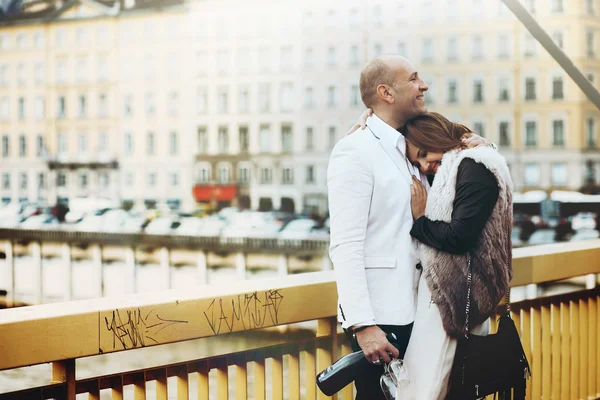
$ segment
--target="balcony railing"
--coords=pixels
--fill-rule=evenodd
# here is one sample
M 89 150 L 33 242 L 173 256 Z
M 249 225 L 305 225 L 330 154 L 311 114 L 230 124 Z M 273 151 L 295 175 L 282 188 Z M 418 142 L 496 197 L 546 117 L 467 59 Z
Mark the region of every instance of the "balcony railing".
M 0 370 L 52 362 L 52 374 L 47 385 L 18 392 L 0 394 L 0 398 L 75 398 L 76 394 L 87 393 L 89 399 L 99 399 L 101 389 L 111 389 L 113 399 L 122 399 L 124 387 L 132 386 L 135 398 L 144 399 L 152 387 L 152 396 L 162 400 L 168 397 L 168 378 L 175 378 L 177 399 L 189 399 L 191 379 L 197 380 L 198 393 L 192 398 L 208 399 L 213 390 L 221 400 L 234 394 L 236 399 L 265 399 L 268 391 L 273 399 L 327 398 L 315 389 L 315 374 L 341 355 L 349 351 L 335 321 L 337 295 L 332 271 L 283 277 L 271 280 L 238 282 L 234 285 L 216 287 L 204 286 L 185 292 L 171 291 L 158 294 L 91 300 L 5 310 L 0 312 Z M 564 399 L 597 398 L 600 391 L 600 351 L 598 331 L 600 327 L 600 290 L 590 290 L 513 303 L 512 311 L 534 374 L 528 384 L 527 399 Z M 220 335 L 316 320 L 317 327 L 313 338 L 236 352 L 182 362 L 82 379 L 76 379 L 76 360 L 80 358 Z M 600 273 L 600 240 L 586 242 L 515 249 L 513 287 L 541 283 Z M 340 399 L 352 399 L 352 389 L 349 385 L 338 395 Z

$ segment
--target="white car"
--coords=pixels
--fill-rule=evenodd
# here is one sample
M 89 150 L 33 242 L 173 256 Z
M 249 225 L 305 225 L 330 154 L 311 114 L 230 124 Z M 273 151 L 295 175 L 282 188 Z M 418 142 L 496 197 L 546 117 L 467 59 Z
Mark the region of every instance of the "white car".
M 571 241 L 576 241 L 589 240 L 596 239 L 600 238 L 600 233 L 598 230 L 592 229 L 580 229 L 582 230 L 578 230 L 571 238 Z
M 588 229 L 595 229 L 596 227 L 595 214 L 587 212 L 583 212 L 577 214 L 573 216 L 571 221 L 573 230 Z
M 203 224 L 203 219 L 196 217 L 186 217 L 181 220 L 181 224 L 175 229 L 173 233 L 177 235 L 188 236 L 193 236 L 197 235 L 201 232 Z
M 170 234 L 175 224 L 179 222 L 170 217 L 157 217 L 148 224 L 144 230 L 144 233 L 158 235 L 163 235 Z
M 298 240 L 313 239 L 320 239 L 325 240 L 329 239 L 329 235 L 326 229 L 318 229 L 316 221 L 309 219 L 297 219 L 288 223 L 280 233 L 279 236 L 280 239 L 294 239 Z
M 21 223 L 19 227 L 23 229 L 40 229 L 51 228 L 59 226 L 60 224 L 57 218 L 50 214 L 40 214 L 38 215 L 31 216 Z

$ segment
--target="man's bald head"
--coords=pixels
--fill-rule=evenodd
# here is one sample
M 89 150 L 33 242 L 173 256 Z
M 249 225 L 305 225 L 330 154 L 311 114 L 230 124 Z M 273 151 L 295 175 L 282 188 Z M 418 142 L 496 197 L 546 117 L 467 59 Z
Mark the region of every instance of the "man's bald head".
M 363 69 L 360 76 L 360 90 L 362 100 L 366 107 L 373 108 L 377 101 L 377 87 L 382 84 L 393 87 L 396 79 L 397 73 L 400 69 L 404 69 L 408 70 L 411 64 L 406 58 L 396 55 L 378 56 L 371 60 Z

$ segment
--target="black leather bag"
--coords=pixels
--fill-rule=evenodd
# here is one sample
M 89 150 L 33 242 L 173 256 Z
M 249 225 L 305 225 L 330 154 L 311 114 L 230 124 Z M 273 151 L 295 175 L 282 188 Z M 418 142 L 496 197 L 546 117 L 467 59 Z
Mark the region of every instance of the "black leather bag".
M 471 256 L 468 259 L 467 298 L 465 332 L 465 337 L 458 340 L 456 353 L 450 377 L 448 400 L 469 400 L 478 399 L 492 394 L 498 395 L 500 400 L 524 400 L 526 392 L 526 381 L 530 374 L 530 368 L 516 326 L 510 315 L 510 286 L 507 290 L 506 299 L 506 313 L 500 316 L 497 333 L 486 336 L 469 335 L 469 313 L 472 277 Z M 505 264 L 508 272 L 508 263 Z

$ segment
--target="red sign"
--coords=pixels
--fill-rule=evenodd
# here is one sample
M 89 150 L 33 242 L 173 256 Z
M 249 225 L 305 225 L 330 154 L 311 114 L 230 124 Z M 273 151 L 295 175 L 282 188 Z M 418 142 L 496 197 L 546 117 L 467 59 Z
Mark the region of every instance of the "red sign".
M 237 194 L 237 187 L 234 185 L 195 185 L 193 188 L 193 195 L 195 200 L 199 202 L 206 202 L 214 200 L 217 201 L 231 201 L 236 198 Z

